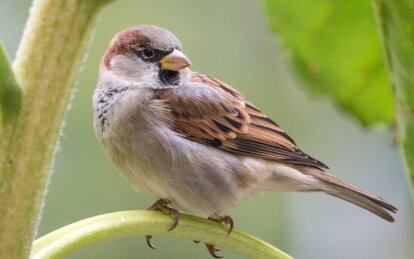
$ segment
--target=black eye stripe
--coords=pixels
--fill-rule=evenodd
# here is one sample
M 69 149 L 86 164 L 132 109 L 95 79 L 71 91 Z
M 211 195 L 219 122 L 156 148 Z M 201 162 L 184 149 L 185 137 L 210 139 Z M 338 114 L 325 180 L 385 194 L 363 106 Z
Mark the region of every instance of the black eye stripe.
M 171 53 L 173 51 L 164 51 L 156 49 L 153 49 L 147 46 L 143 47 L 142 47 L 137 50 L 136 54 L 139 58 L 145 62 L 149 63 L 153 63 L 158 62 L 165 56 Z M 153 55 L 149 57 L 145 54 L 149 54 L 149 53 L 152 49 Z

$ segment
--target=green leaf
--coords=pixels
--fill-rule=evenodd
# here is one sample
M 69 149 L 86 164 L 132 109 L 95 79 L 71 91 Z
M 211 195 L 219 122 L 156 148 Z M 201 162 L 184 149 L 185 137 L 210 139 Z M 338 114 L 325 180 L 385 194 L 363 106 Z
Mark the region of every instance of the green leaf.
M 355 0 L 342 1 L 332 0 L 316 0 L 312 1 L 304 0 L 291 1 L 287 0 L 266 0 L 266 5 L 272 27 L 281 40 L 284 47 L 290 54 L 294 66 L 307 89 L 314 94 L 332 96 L 340 106 L 358 118 L 364 126 L 375 124 L 388 125 L 394 121 L 394 110 L 391 87 L 389 85 L 381 50 L 380 43 L 370 2 L 366 0 L 361 1 Z
M 30 258 L 35 259 L 62 258 L 91 245 L 106 241 L 124 237 L 142 235 L 156 235 L 180 237 L 207 243 L 215 245 L 232 251 L 248 258 L 270 258 L 291 259 L 292 257 L 269 244 L 255 237 L 241 231 L 234 229 L 228 236 L 228 226 L 205 219 L 194 216 L 184 214 L 180 214 L 180 220 L 178 226 L 171 231 L 169 229 L 174 221 L 169 215 L 159 211 L 147 211 L 125 211 L 106 214 L 86 219 L 72 224 L 52 232 L 36 240 L 33 244 L 31 251 Z M 135 258 L 139 258 L 138 254 Z
M 11 67 L 4 49 L 0 42 L 0 112 L 2 120 L 2 125 L 10 123 L 9 118 L 13 117 L 18 114 L 21 104 L 21 100 L 22 96 L 21 89 L 18 84 Z
M 406 171 L 410 180 L 412 193 L 414 198 L 414 20 L 412 16 L 414 13 L 414 2 L 411 0 L 374 0 L 373 2 L 380 27 L 384 49 L 390 76 L 390 80 L 394 90 L 395 101 L 397 110 L 397 119 L 399 131 L 398 141 L 406 164 Z

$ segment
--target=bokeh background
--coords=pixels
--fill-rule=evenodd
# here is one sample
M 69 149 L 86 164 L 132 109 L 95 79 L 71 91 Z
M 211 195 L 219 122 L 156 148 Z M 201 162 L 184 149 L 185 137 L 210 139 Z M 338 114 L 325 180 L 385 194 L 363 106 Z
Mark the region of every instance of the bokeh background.
M 97 80 L 98 64 L 107 47 L 110 40 L 117 31 L 139 24 L 155 24 L 169 29 L 182 41 L 186 55 L 193 61 L 192 69 L 218 78 L 230 84 L 242 92 L 263 111 L 276 121 L 294 138 L 301 149 L 329 165 L 332 174 L 382 196 L 399 208 L 395 223 L 390 224 L 361 209 L 340 200 L 321 194 L 271 193 L 251 198 L 228 212 L 234 219 L 236 227 L 263 239 L 297 258 L 414 258 L 414 211 L 398 150 L 393 144 L 393 133 L 387 129 L 363 129 L 358 121 L 340 110 L 328 99 L 315 98 L 304 93 L 287 62 L 288 58 L 279 47 L 277 39 L 270 31 L 262 2 L 249 0 L 171 1 L 120 0 L 103 11 L 76 87 L 76 92 L 66 119 L 53 169 L 37 236 L 41 236 L 53 230 L 78 220 L 104 213 L 148 207 L 153 201 L 143 194 L 133 191 L 107 160 L 99 147 L 93 132 L 91 98 Z M 154 250 L 147 247 L 144 237 L 133 237 L 104 243 L 88 248 L 69 257 L 73 259 L 78 258 L 211 258 L 203 245 L 188 240 L 155 236 L 152 241 L 158 249 Z M 14 57 L 31 4 L 30 0 L 9 1 L 0 0 L 0 36 L 10 58 Z M 221 251 L 225 258 L 241 258 L 231 252 Z

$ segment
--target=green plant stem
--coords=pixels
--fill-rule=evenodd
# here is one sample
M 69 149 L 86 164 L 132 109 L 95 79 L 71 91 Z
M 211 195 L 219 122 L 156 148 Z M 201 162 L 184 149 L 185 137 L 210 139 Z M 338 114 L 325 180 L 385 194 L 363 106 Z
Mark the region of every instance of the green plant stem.
M 12 128 L 12 133 L 7 140 L 9 145 L 1 145 L 0 154 L 5 154 L 0 168 L 0 258 L 28 258 L 37 223 L 59 134 L 80 66 L 99 13 L 110 0 L 35 0 L 31 9 L 30 14 L 17 54 L 13 67 L 18 83 L 22 86 L 23 94 L 20 112 Z
M 13 72 L 8 59 L 4 50 L 0 43 L 0 165 L 4 165 L 7 164 L 7 151 L 10 144 L 12 134 L 13 134 L 15 124 L 17 120 L 21 106 L 22 93 Z M 0 183 L 2 183 L 4 175 L 0 172 Z
M 411 0 L 373 0 L 373 4 L 379 26 L 385 58 L 387 62 L 390 80 L 394 90 L 394 98 L 397 109 L 397 113 L 398 135 L 397 139 L 405 164 L 412 196 L 414 202 L 414 20 L 412 16 L 414 12 L 414 2 Z
M 20 87 L 18 84 L 11 67 L 4 49 L 0 43 L 0 99 L 1 126 L 8 126 L 12 124 L 14 119 L 19 113 L 21 105 L 22 92 Z M 6 130 L 2 129 L 0 133 L 1 134 Z M 5 139 L 2 136 L 1 139 Z
M 230 235 L 227 235 L 228 227 L 212 221 L 189 215 L 181 214 L 179 223 L 173 231 L 167 231 L 173 223 L 173 219 L 168 215 L 159 211 L 123 211 L 98 216 L 86 219 L 72 224 L 50 233 L 40 238 L 34 242 L 30 259 L 61 258 L 88 246 L 98 243 L 118 238 L 139 235 L 154 235 L 171 236 L 185 238 L 191 240 L 197 240 L 206 243 L 212 244 L 234 252 L 249 258 L 279 258 L 284 259 L 293 258 L 267 243 L 246 233 L 234 229 Z

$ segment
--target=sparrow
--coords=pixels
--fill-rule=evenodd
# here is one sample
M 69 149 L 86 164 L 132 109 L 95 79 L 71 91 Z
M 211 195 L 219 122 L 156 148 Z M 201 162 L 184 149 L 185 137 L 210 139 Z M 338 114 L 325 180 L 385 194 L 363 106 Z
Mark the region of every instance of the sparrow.
M 168 30 L 153 25 L 141 25 L 121 31 L 115 35 L 101 61 L 97 86 L 93 95 L 94 127 L 97 138 L 107 157 L 132 187 L 157 200 L 149 209 L 159 209 L 171 215 L 175 220 L 172 230 L 178 223 L 179 217 L 178 210 L 192 214 L 205 215 L 213 220 L 230 224 L 230 233 L 233 226 L 232 218 L 222 213 L 251 196 L 270 191 L 323 192 L 361 207 L 390 222 L 395 221 L 389 212 L 397 213 L 398 209 L 381 198 L 324 172 L 328 168 L 325 164 L 301 151 L 285 131 L 230 85 L 212 77 L 190 70 L 191 61 L 183 54 L 181 42 Z M 215 246 L 205 244 L 211 254 L 217 258 Z M 153 247 L 150 241 L 151 236 L 147 236 L 148 245 Z

